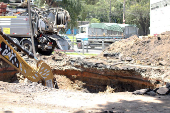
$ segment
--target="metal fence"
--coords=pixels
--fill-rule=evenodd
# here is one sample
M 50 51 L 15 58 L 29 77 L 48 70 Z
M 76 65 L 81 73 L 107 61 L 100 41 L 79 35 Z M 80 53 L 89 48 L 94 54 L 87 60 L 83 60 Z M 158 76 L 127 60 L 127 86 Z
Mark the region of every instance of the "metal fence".
M 87 44 L 88 45 L 84 45 L 84 41 L 82 41 L 82 51 L 81 51 L 84 55 L 85 51 L 87 54 L 89 51 L 89 45 Z M 75 50 L 73 51 L 78 52 L 73 48 L 78 45 L 77 44 L 76 40 L 73 40 L 71 43 L 71 48 L 69 49 Z M 105 48 L 105 43 L 103 39 L 102 41 L 102 50 L 106 49 Z M 79 41 L 79 43 L 80 43 L 80 42 Z M 76 44 L 76 45 L 75 46 L 75 44 Z

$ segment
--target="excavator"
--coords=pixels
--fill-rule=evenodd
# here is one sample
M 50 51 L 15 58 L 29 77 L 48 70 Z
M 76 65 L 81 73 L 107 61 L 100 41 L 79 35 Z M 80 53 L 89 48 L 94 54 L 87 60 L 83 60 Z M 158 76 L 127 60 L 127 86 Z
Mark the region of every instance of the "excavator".
M 13 9 L 7 9 L 13 12 L 12 13 L 12 14 L 7 11 L 6 12 L 6 7 L 7 6 L 2 3 L 1 2 L 0 13 L 0 59 L 2 59 L 16 70 L 26 77 L 29 81 L 41 83 L 45 86 L 54 88 L 56 82 L 55 82 L 53 74 L 49 65 L 47 65 L 44 61 L 36 59 L 36 54 L 35 54 L 37 51 L 42 54 L 44 53 L 51 54 L 51 53 L 54 49 L 55 48 L 59 47 L 61 49 L 67 50 L 68 46 L 68 45 L 67 41 L 58 35 L 59 31 L 66 28 L 68 20 L 69 20 L 69 12 L 60 8 L 50 8 L 44 9 L 38 8 L 33 5 L 30 8 L 31 1 L 29 0 L 24 0 L 26 1 L 20 0 L 8 0 L 11 1 L 18 1 L 16 3 L 9 4 L 17 6 L 17 12 L 14 13 Z M 34 58 L 37 64 L 37 68 L 36 69 L 32 67 L 19 55 L 18 50 L 21 51 L 29 57 L 29 58 Z M 19 1 L 20 1 L 19 5 L 18 2 Z M 1 10 L 3 9 L 4 11 Z
M 53 74 L 49 65 L 48 65 L 41 60 L 38 60 L 34 55 L 34 54 L 25 49 L 20 45 L 15 42 L 11 37 L 4 34 L 0 31 L 0 58 L 4 59 L 3 60 L 14 68 L 22 74 L 29 80 L 33 82 L 43 83 L 41 84 L 46 86 L 54 88 L 54 83 L 55 83 Z M 8 42 L 12 43 L 14 45 L 30 57 L 35 59 L 37 63 L 37 69 L 32 68 L 19 54 Z

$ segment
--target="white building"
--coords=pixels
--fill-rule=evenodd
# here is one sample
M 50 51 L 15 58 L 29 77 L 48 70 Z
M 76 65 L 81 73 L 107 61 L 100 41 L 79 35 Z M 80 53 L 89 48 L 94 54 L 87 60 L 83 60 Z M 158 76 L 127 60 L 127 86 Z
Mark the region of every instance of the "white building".
M 150 0 L 150 34 L 152 35 L 159 34 L 166 31 L 170 31 L 170 0 Z

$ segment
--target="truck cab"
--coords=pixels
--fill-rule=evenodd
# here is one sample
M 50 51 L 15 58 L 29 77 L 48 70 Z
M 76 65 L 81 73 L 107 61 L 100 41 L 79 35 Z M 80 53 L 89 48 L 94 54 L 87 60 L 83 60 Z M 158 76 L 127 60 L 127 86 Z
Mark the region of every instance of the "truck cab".
M 78 28 L 78 34 L 76 36 L 76 40 L 78 49 L 82 49 L 83 41 L 84 43 L 84 45 L 88 45 L 88 34 L 89 24 L 84 25 L 80 26 Z

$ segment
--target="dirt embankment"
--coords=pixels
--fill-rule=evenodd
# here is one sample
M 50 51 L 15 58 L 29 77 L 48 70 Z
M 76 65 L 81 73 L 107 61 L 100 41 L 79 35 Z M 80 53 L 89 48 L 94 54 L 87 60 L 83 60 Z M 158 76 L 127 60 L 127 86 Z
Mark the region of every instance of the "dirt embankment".
M 110 92 L 128 91 L 132 91 L 143 88 L 152 88 L 159 87 L 166 84 L 168 82 L 170 82 L 169 75 L 170 72 L 169 59 L 168 55 L 170 50 L 168 48 L 170 47 L 169 43 L 170 43 L 169 33 L 165 33 L 156 37 L 144 37 L 141 39 L 135 36 L 129 38 L 125 40 L 115 42 L 107 48 L 104 52 L 99 55 L 95 57 L 85 58 L 84 59 L 78 58 L 72 58 L 63 53 L 57 52 L 50 56 L 39 56 L 39 59 L 42 59 L 51 66 L 54 74 L 58 81 L 58 85 L 61 87 L 70 87 L 70 86 L 74 89 L 80 90 L 84 90 L 88 92 L 103 92 L 108 90 L 109 88 Z M 28 59 L 25 59 L 32 65 L 33 61 Z M 67 78 L 67 86 L 64 82 Z
M 95 57 L 86 58 L 82 59 L 78 58 L 70 58 L 63 56 L 65 54 L 61 54 L 55 53 L 51 59 L 56 63 L 51 63 L 54 74 L 60 75 L 64 75 L 69 78 L 72 82 L 72 84 L 77 83 L 77 81 L 83 82 L 77 86 L 81 87 L 77 89 L 85 88 L 91 92 L 97 92 L 106 91 L 108 87 L 111 88 L 111 92 L 124 91 L 133 91 L 137 89 L 144 88 L 154 88 L 162 86 L 169 82 L 170 82 L 169 76 L 170 70 L 170 63 L 169 58 L 170 48 L 169 50 L 170 44 L 170 36 L 167 32 L 158 36 L 150 37 L 144 37 L 141 39 L 135 36 L 131 37 L 128 39 L 116 42 L 109 46 L 104 52 L 99 55 Z
M 141 39 L 135 36 L 128 38 L 128 39 L 117 42 L 114 43 L 107 48 L 101 55 L 101 57 L 108 57 L 112 59 L 118 59 L 124 61 L 129 61 L 132 63 L 140 64 L 144 65 L 159 66 L 170 66 L 170 35 L 166 34 L 159 34 L 161 35 L 150 37 L 144 37 Z

